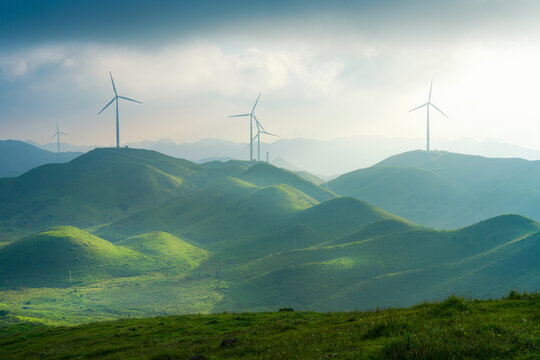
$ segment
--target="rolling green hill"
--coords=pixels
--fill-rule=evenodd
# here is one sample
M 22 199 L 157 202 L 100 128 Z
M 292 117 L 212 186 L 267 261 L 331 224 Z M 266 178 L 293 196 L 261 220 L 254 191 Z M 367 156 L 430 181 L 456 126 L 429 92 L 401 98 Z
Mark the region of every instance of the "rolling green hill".
M 339 177 L 323 185 L 342 196 L 352 196 L 420 224 L 441 228 L 451 229 L 503 214 L 515 213 L 540 220 L 540 162 L 520 159 L 496 159 L 437 151 L 413 151 L 391 157 L 369 168 L 357 170 Z
M 142 271 L 137 269 L 137 265 L 143 260 L 142 256 L 130 250 L 118 247 L 109 242 L 74 227 L 67 227 L 63 226 L 53 228 L 30 236 L 8 245 L 0 250 L 0 271 L 2 275 L 3 285 L 12 285 L 45 284 L 52 285 L 69 286 L 68 273 L 71 269 L 73 278 L 78 280 L 90 276 L 123 276 Z
M 264 186 L 280 184 L 286 184 L 299 190 L 310 196 L 320 202 L 332 199 L 338 197 L 328 190 L 320 187 L 312 182 L 305 179 L 295 173 L 285 169 L 279 168 L 264 162 L 260 162 L 247 169 L 240 177 L 240 178 L 255 185 Z
M 231 176 L 259 186 L 288 185 L 319 201 L 334 198 L 335 194 L 312 183 L 291 172 L 273 167 L 264 163 L 254 163 L 239 161 L 197 164 L 185 160 L 173 158 L 153 151 L 123 148 L 103 148 L 94 150 L 67 163 L 46 165 L 32 170 L 16 178 L 0 179 L 0 234 L 0 242 L 12 241 L 36 231 L 52 226 L 63 225 L 71 225 L 84 228 L 103 225 L 144 210 L 154 208 L 175 198 L 203 188 L 209 184 Z
M 63 287 L 92 282 L 106 278 L 133 276 L 152 271 L 166 270 L 168 272 L 189 270 L 195 267 L 208 256 L 207 252 L 169 234 L 163 233 L 146 234 L 125 240 L 117 244 L 113 244 L 87 232 L 71 226 L 59 226 L 29 236 L 0 249 L 0 272 L 3 286 L 58 286 Z M 72 283 L 68 282 L 71 271 Z
M 15 178 L 0 179 L 0 217 L 3 221 L 0 225 L 0 241 L 14 240 L 35 231 L 41 230 L 47 227 L 61 225 L 72 225 L 80 227 L 89 227 L 108 223 L 120 218 L 163 203 L 177 196 L 193 191 L 206 184 L 220 178 L 245 172 L 245 168 L 236 165 L 210 168 L 148 150 L 104 148 L 94 150 L 68 163 L 41 166 Z
M 521 216 L 509 215 L 488 220 L 462 229 L 450 231 L 416 228 L 408 224 L 391 220 L 396 232 L 372 231 L 382 223 L 376 223 L 348 236 L 316 246 L 274 254 L 251 262 L 240 267 L 236 283 L 227 291 L 223 302 L 218 309 L 228 308 L 258 310 L 268 309 L 269 305 L 276 306 L 291 306 L 303 309 L 328 310 L 383 307 L 408 305 L 420 301 L 447 296 L 448 292 L 464 294 L 481 294 L 485 296 L 497 296 L 511 289 L 517 285 L 533 291 L 540 276 L 540 268 L 534 266 L 534 258 L 539 253 L 540 224 Z
M 157 208 L 144 211 L 113 223 L 97 231 L 97 234 L 111 241 L 117 241 L 130 236 L 153 231 L 165 231 L 181 236 L 185 236 L 214 250 L 233 252 L 240 258 L 246 257 L 251 258 L 277 251 L 316 245 L 348 234 L 361 229 L 365 226 L 382 220 L 393 219 L 412 225 L 412 223 L 358 200 L 350 198 L 337 198 L 319 204 L 316 200 L 288 185 L 257 186 L 235 178 L 227 178 L 211 184 L 199 190 L 177 198 Z
M 227 242 L 266 232 L 283 222 L 293 214 L 301 210 L 316 205 L 317 201 L 303 193 L 287 185 L 276 185 L 260 187 L 235 178 L 226 178 L 215 182 L 199 190 L 177 198 L 160 207 L 142 212 L 116 222 L 102 229 L 98 233 L 105 238 L 114 241 L 119 240 L 125 237 L 153 231 L 165 231 L 178 235 L 187 237 L 201 243 Z
M 208 257 L 208 252 L 202 249 L 192 245 L 187 241 L 167 233 L 159 231 L 140 235 L 129 238 L 116 243 L 115 245 L 129 249 L 156 259 L 156 264 L 158 264 L 168 271 L 172 269 L 177 270 L 189 270 L 198 266 L 202 261 Z

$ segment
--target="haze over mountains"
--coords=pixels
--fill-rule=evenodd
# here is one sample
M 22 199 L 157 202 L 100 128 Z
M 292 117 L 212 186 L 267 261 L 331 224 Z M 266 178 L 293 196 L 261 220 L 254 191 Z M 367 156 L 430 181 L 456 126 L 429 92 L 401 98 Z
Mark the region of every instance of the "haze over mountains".
M 425 147 L 425 139 L 395 138 L 367 135 L 358 137 L 340 138 L 325 141 L 305 138 L 279 139 L 273 143 L 261 143 L 261 160 L 266 160 L 266 152 L 269 152 L 270 161 L 277 166 L 286 168 L 293 171 L 304 170 L 325 179 L 361 168 L 365 168 L 396 154 Z M 215 159 L 236 159 L 247 160 L 247 144 L 217 139 L 205 139 L 190 143 L 178 143 L 165 139 L 156 141 L 129 142 L 126 146 L 154 150 L 175 157 L 182 158 L 196 162 L 203 162 Z M 436 139 L 432 144 L 435 149 L 443 149 L 447 151 L 491 157 L 518 158 L 533 160 L 540 160 L 540 151 L 487 139 L 483 141 L 478 141 L 471 139 L 452 140 Z M 67 144 L 61 144 L 62 148 L 70 151 L 87 152 L 96 146 L 75 146 Z M 41 145 L 30 141 L 34 145 L 52 151 L 56 149 L 56 143 Z
M 537 182 L 540 172 L 539 163 L 518 159 L 494 159 L 442 152 L 415 151 L 394 156 L 370 168 L 357 170 L 320 186 L 295 173 L 263 162 L 230 161 L 199 164 L 147 150 L 126 148 L 104 148 L 91 151 L 67 163 L 40 166 L 16 178 L 0 178 L 0 263 L 2 306 L 18 316 L 46 321 L 59 321 L 58 311 L 72 319 L 79 319 L 89 311 L 99 318 L 125 317 L 127 302 L 117 300 L 129 298 L 129 311 L 139 316 L 184 312 L 270 310 L 284 306 L 316 310 L 368 309 L 380 306 L 401 306 L 447 296 L 449 292 L 481 297 L 499 296 L 512 289 L 535 290 L 540 282 L 540 224 L 533 219 L 512 213 L 538 214 Z M 442 231 L 428 225 L 437 222 L 449 224 L 453 221 L 470 225 L 457 230 Z M 73 289 L 77 288 L 77 307 L 73 306 Z M 31 303 L 21 310 L 20 298 Z M 25 285 L 24 294 L 15 289 Z
M 58 153 L 45 150 L 39 148 L 20 141 L 10 140 L 0 140 L 0 178 L 17 176 L 40 165 L 52 163 L 60 163 L 69 161 L 80 155 L 82 152 L 64 152 Z
M 460 227 L 501 214 L 520 214 L 536 219 L 540 219 L 540 161 L 531 161 L 520 159 L 500 159 L 443 152 L 413 151 L 393 156 L 369 168 L 357 170 L 339 177 L 324 185 L 342 196 L 353 196 L 367 201 L 418 223 L 445 229 Z

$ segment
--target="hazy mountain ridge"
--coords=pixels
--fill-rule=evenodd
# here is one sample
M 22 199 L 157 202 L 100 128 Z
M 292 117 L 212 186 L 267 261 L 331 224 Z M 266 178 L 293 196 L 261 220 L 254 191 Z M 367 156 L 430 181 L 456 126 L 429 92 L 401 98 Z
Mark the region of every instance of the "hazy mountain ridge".
M 83 153 L 77 152 L 63 152 L 59 153 L 47 151 L 20 141 L 12 140 L 0 140 L 0 178 L 7 177 L 13 177 L 18 176 L 34 168 L 45 164 L 56 163 L 63 163 L 72 160 Z
M 424 139 L 394 138 L 371 135 L 366 135 L 346 138 L 339 138 L 328 140 L 307 139 L 303 138 L 281 139 L 271 143 L 261 143 L 261 160 L 266 160 L 266 152 L 269 152 L 270 162 L 278 166 L 294 171 L 307 171 L 325 179 L 361 168 L 369 167 L 392 155 L 424 147 Z M 183 158 L 196 162 L 202 162 L 218 158 L 222 160 L 227 158 L 248 160 L 247 144 L 238 142 L 216 139 L 204 139 L 190 143 L 178 143 L 165 139 L 154 141 L 129 142 L 126 146 L 154 150 L 174 157 Z M 434 148 L 464 154 L 473 154 L 490 157 L 521 158 L 532 160 L 540 160 L 540 151 L 489 139 L 481 141 L 466 138 L 457 140 L 436 139 L 433 143 Z M 63 149 L 85 152 L 100 146 L 85 146 L 79 147 L 62 143 Z M 57 149 L 53 143 L 42 145 L 30 142 L 35 145 L 50 150 Z
M 443 228 L 455 228 L 503 214 L 516 213 L 535 219 L 540 219 L 540 162 L 521 159 L 488 158 L 477 156 L 435 151 L 413 151 L 390 157 L 369 168 L 355 170 L 323 185 L 343 196 L 354 196 L 420 224 Z

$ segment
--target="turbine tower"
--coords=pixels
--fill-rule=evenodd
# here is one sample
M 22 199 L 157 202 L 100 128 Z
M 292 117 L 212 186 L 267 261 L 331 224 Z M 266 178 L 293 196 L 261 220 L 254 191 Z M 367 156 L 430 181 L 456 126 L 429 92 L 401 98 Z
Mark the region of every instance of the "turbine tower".
M 60 150 L 60 134 L 68 136 L 66 135 L 69 135 L 60 131 L 59 130 L 57 122 L 56 125 L 56 133 L 49 139 L 51 140 L 55 137 L 57 137 L 57 151 L 59 154 Z
M 446 117 L 448 116 L 443 112 L 431 102 L 433 80 L 432 78 L 428 97 L 428 102 L 413 109 L 408 112 L 411 112 L 421 108 L 425 106 L 427 111 L 427 147 L 426 145 L 427 151 L 430 151 L 430 125 L 429 121 L 430 111 L 430 106 L 432 106 L 437 110 L 443 115 Z
M 258 121 L 257 117 L 253 113 L 253 117 L 256 121 L 257 133 L 253 139 L 253 140 L 257 139 L 257 145 L 258 149 L 257 156 L 257 160 L 260 161 L 260 134 L 264 134 L 277 137 L 279 136 L 268 132 L 263 128 L 262 124 Z
M 231 117 L 244 117 L 249 116 L 250 118 L 250 141 L 249 145 L 250 151 L 250 161 L 253 161 L 253 139 L 254 141 L 253 132 L 253 125 L 254 111 L 261 95 L 261 93 L 260 92 L 256 100 L 250 113 L 244 114 L 234 115 L 228 116 Z
M 128 98 L 123 96 L 119 96 L 117 92 L 113 78 L 112 74 L 110 71 L 110 76 L 114 93 L 115 95 L 111 101 L 100 111 L 99 110 L 98 115 L 102 113 L 106 108 L 114 102 L 116 103 L 116 146 L 118 149 L 119 145 L 119 109 L 118 107 L 119 99 L 122 99 L 142 104 L 142 102 Z

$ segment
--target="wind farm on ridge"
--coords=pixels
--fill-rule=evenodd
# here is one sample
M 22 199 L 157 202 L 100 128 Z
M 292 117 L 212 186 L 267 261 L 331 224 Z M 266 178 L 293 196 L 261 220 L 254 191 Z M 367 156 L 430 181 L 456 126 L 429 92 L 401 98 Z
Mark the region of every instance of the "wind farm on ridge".
M 537 141 L 540 112 L 533 106 L 540 81 L 539 3 L 454 1 L 386 2 L 316 1 L 281 2 L 91 1 L 29 1 L 0 3 L 0 104 L 0 359 L 176 359 L 207 360 L 342 359 L 357 360 L 536 359 L 540 353 L 540 316 L 540 148 Z

